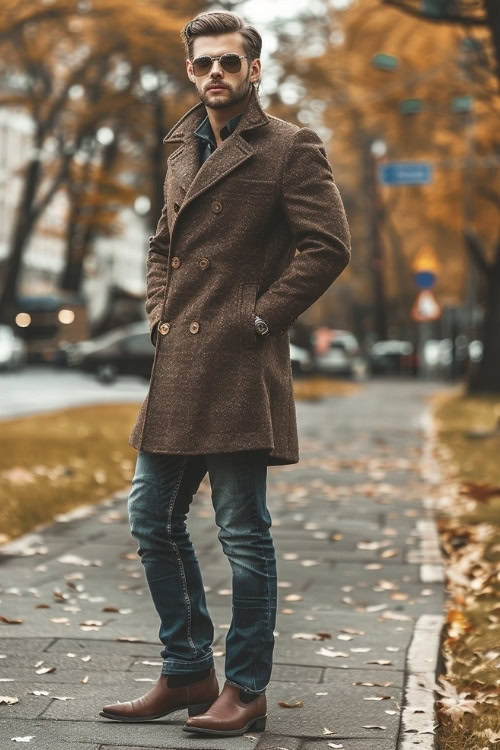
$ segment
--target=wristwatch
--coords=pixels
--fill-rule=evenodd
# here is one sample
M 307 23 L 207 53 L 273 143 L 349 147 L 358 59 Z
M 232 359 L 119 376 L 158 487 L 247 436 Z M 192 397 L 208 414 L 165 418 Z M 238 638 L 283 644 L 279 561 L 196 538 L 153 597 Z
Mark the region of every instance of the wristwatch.
M 253 313 L 254 321 L 254 325 L 256 333 L 261 336 L 269 336 L 270 334 L 269 328 L 266 322 L 260 317 Z

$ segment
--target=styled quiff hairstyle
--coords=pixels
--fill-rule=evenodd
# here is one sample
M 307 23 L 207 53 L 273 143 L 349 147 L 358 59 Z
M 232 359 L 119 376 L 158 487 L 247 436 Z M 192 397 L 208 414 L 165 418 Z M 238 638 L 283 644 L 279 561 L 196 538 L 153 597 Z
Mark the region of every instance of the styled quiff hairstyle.
M 181 31 L 181 37 L 183 41 L 187 57 L 192 61 L 194 41 L 197 37 L 223 34 L 227 33 L 238 32 L 243 36 L 243 45 L 245 53 L 252 60 L 260 58 L 262 47 L 262 38 L 256 28 L 248 23 L 239 14 L 229 11 L 219 11 L 215 10 L 200 13 L 183 27 Z

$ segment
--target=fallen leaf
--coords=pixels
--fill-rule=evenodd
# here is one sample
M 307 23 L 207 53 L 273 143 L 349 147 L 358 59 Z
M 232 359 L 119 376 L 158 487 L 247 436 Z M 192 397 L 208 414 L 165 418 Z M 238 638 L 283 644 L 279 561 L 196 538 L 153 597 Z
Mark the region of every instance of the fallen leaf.
M 363 728 L 378 729 L 384 730 L 388 728 L 387 727 L 382 725 L 363 725 Z
M 49 691 L 39 690 L 34 690 L 29 692 L 32 694 L 36 696 L 47 696 L 49 695 Z
M 59 700 L 63 701 L 70 700 L 74 700 L 74 698 L 73 697 L 61 696 L 53 696 L 53 700 Z
M 349 654 L 345 652 L 331 650 L 326 648 L 321 648 L 320 650 L 315 652 L 316 654 L 331 657 L 349 657 Z
M 360 630 L 353 628 L 342 628 L 340 632 L 355 635 L 364 635 L 365 631 Z
M 18 625 L 23 624 L 24 620 L 20 618 L 18 618 L 12 619 L 0 614 L 0 622 L 11 625 Z
M 393 662 L 391 660 L 379 659 L 377 660 L 372 660 L 364 662 L 367 664 L 389 665 L 392 665 Z
M 286 601 L 299 601 L 303 600 L 303 597 L 301 595 L 297 594 L 290 594 L 284 597 L 285 602 Z
M 36 670 L 36 674 L 40 674 L 38 675 L 52 673 L 56 671 L 56 667 L 41 667 L 37 669 Z
M 377 695 L 378 696 L 364 696 L 363 699 L 366 700 L 373 701 L 377 701 L 391 699 L 393 698 L 393 696 L 385 695 L 381 696 Z
M 65 564 L 82 565 L 80 566 L 87 567 L 94 566 L 99 567 L 103 565 L 102 560 L 91 560 L 85 559 L 73 554 L 66 554 L 56 559 L 59 562 Z
M 117 638 L 117 641 L 122 642 L 127 642 L 142 643 L 146 642 L 142 639 L 137 637 L 129 636 L 121 636 Z
M 89 679 L 89 675 L 86 675 L 81 681 L 82 684 L 87 684 Z
M 293 703 L 289 703 L 284 701 L 278 701 L 278 703 L 281 707 L 292 708 L 303 707 L 304 703 L 300 700 L 298 700 Z
M 11 705 L 18 703 L 19 701 L 18 697 L 2 696 L 0 696 L 0 704 L 4 704 Z

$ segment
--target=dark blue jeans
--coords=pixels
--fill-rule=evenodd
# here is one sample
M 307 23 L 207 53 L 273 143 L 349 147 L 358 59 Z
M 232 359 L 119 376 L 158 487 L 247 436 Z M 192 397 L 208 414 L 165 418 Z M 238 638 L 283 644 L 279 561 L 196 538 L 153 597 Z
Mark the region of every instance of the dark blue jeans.
M 275 551 L 270 531 L 272 520 L 266 504 L 267 451 L 256 450 L 208 455 L 183 455 L 139 453 L 128 506 L 132 536 L 137 542 L 152 598 L 161 621 L 159 636 L 162 643 L 163 674 L 182 674 L 210 668 L 213 664 L 212 646 L 214 627 L 208 611 L 199 563 L 185 523 L 189 508 L 203 478 L 208 470 L 219 540 L 232 568 L 232 621 L 226 638 L 225 677 L 231 684 L 254 693 L 264 692 L 270 680 L 276 618 L 277 580 Z

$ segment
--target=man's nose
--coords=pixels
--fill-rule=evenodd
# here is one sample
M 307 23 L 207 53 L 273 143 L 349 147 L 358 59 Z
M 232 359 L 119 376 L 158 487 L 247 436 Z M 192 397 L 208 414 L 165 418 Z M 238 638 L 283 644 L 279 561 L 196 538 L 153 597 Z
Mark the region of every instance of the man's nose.
M 219 75 L 223 74 L 223 69 L 221 65 L 219 60 L 213 60 L 212 64 L 211 75 Z

